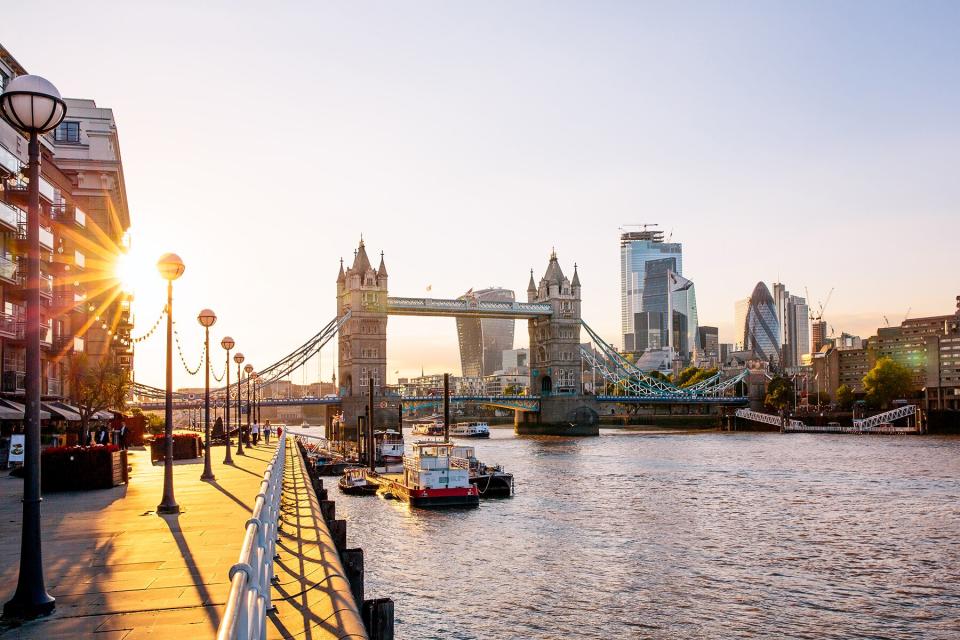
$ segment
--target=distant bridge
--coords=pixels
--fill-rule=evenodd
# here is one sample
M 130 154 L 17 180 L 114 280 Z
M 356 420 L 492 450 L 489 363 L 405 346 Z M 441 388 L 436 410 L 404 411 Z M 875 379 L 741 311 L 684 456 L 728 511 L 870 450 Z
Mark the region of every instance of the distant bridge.
M 893 421 L 916 416 L 916 405 L 906 405 L 867 418 L 854 420 L 852 426 L 843 426 L 838 423 L 825 425 L 808 425 L 799 420 L 746 409 L 736 410 L 735 417 L 770 425 L 781 428 L 785 433 L 826 433 L 839 434 L 843 433 L 864 434 L 872 433 L 883 434 L 904 434 L 921 432 L 919 425 L 909 423 L 893 424 Z

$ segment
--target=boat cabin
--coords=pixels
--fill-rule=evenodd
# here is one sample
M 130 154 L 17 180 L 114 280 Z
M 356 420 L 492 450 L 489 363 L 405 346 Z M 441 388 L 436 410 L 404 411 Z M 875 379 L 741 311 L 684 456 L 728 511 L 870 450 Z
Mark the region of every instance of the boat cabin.
M 404 484 L 411 489 L 455 488 L 470 487 L 469 462 L 466 458 L 454 455 L 454 445 L 449 443 L 429 442 L 417 442 L 412 445 L 412 454 L 404 456 Z

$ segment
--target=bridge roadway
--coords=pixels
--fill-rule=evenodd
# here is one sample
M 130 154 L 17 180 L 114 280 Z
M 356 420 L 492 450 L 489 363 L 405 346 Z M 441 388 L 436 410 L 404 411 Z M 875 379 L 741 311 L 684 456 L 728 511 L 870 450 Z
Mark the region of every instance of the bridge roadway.
M 246 448 L 247 456 L 234 456 L 235 465 L 222 465 L 223 446 L 214 447 L 212 460 L 216 481 L 201 482 L 202 459 L 175 462 L 174 471 L 176 498 L 184 512 L 171 516 L 158 516 L 154 511 L 162 493 L 163 464 L 151 464 L 149 450 L 130 449 L 130 484 L 106 490 L 44 494 L 43 509 L 43 544 L 47 589 L 57 600 L 53 615 L 14 627 L 0 622 L 0 639 L 42 639 L 90 637 L 115 640 L 214 638 L 230 587 L 228 570 L 237 561 L 247 519 L 274 445 Z M 290 440 L 287 460 L 282 528 L 275 571 L 278 578 L 272 595 L 277 611 L 269 616 L 267 637 L 367 638 L 330 534 L 300 462 L 299 452 Z M 0 482 L 0 582 L 3 601 L 11 595 L 18 576 L 22 481 L 9 477 Z

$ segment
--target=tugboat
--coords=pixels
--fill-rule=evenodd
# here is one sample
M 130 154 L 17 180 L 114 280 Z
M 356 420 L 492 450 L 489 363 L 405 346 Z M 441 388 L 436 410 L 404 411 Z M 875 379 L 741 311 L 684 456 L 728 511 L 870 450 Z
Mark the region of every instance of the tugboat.
M 454 423 L 450 428 L 450 435 L 462 438 L 490 438 L 489 425 L 485 422 L 476 421 L 472 422 Z
M 469 460 L 453 455 L 454 444 L 438 442 L 417 442 L 412 445 L 412 454 L 405 455 L 403 459 L 404 467 L 402 474 L 378 474 L 380 490 L 385 496 L 408 502 L 411 506 L 429 508 L 455 506 L 467 506 L 471 507 L 479 505 L 479 490 L 470 481 Z
M 478 490 L 481 498 L 493 498 L 512 497 L 514 488 L 513 474 L 505 472 L 501 465 L 490 466 L 483 463 L 475 457 L 474 448 L 469 446 L 454 446 L 453 455 L 467 459 L 469 463 L 470 481 Z
M 347 495 L 360 495 L 364 496 L 376 494 L 378 489 L 379 485 L 368 480 L 368 470 L 364 468 L 352 468 L 345 470 L 338 483 L 341 492 Z

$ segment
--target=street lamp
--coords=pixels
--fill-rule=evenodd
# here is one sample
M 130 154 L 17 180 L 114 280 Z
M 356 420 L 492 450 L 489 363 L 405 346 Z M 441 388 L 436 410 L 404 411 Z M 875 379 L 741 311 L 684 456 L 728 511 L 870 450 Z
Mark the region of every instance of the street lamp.
M 234 356 L 234 361 L 237 365 L 237 383 L 238 387 L 237 396 L 237 419 L 238 445 L 236 453 L 238 455 L 245 455 L 243 449 L 242 443 L 243 439 L 241 420 L 241 373 L 240 375 L 241 368 L 240 366 L 245 359 L 243 354 L 238 352 Z
M 205 438 L 204 470 L 201 476 L 201 480 L 215 480 L 215 476 L 212 471 L 211 467 L 210 442 L 210 370 L 211 368 L 209 356 L 209 328 L 214 325 L 217 319 L 216 315 L 211 309 L 203 309 L 198 316 L 198 321 L 205 330 L 205 361 L 206 365 L 205 380 L 204 417 L 205 426 L 204 430 Z
M 173 323 L 172 319 L 173 281 L 177 279 L 183 274 L 185 266 L 180 257 L 173 253 L 168 253 L 161 256 L 157 263 L 158 270 L 162 277 L 167 280 L 167 306 L 166 310 L 167 322 L 165 415 L 165 439 L 164 485 L 162 499 L 157 508 L 158 514 L 174 514 L 179 513 L 180 509 L 174 497 L 173 478 L 173 432 L 172 361 Z
M 230 428 L 230 419 L 229 415 L 230 403 L 230 380 L 229 376 L 230 368 L 230 351 L 235 346 L 235 342 L 232 337 L 226 336 L 221 340 L 221 345 L 226 351 L 226 386 L 225 388 L 226 392 L 225 415 L 224 421 L 225 453 L 224 464 L 232 464 L 231 445 L 229 434 Z
M 251 433 L 250 429 L 251 423 L 251 412 L 250 389 L 251 374 L 254 369 L 252 365 L 248 363 L 244 368 L 244 372 L 247 374 L 246 387 L 247 409 L 247 434 Z
M 55 599 L 46 591 L 42 558 L 41 535 L 40 428 L 40 380 L 41 368 L 40 345 L 40 247 L 39 243 L 40 221 L 40 160 L 39 135 L 56 128 L 65 117 L 66 107 L 56 87 L 40 76 L 22 75 L 11 80 L 0 98 L 0 115 L 13 126 L 28 134 L 29 180 L 28 198 L 26 307 L 25 402 L 24 428 L 26 433 L 25 444 L 23 506 L 19 576 L 15 594 L 3 607 L 3 617 L 32 618 L 51 613 L 55 607 Z

